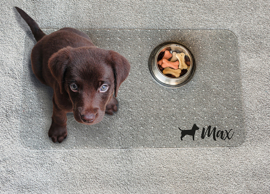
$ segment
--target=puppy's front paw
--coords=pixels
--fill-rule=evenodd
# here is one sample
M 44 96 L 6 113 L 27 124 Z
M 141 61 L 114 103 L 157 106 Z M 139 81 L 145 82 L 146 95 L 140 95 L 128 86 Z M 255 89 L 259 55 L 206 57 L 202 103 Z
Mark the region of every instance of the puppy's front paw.
M 67 131 L 66 127 L 60 126 L 54 123 L 53 122 L 50 128 L 48 133 L 49 137 L 51 137 L 53 142 L 55 143 L 57 142 L 61 143 L 67 136 Z
M 105 113 L 111 115 L 113 115 L 113 113 L 118 111 L 118 103 L 117 99 L 113 96 L 109 103 L 107 104 Z

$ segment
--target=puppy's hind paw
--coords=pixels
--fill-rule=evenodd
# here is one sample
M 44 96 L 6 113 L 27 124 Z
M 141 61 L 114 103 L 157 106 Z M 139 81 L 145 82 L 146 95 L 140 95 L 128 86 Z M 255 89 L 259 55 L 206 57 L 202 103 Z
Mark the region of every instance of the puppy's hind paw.
M 112 114 L 118 111 L 118 103 L 117 99 L 113 96 L 113 97 L 108 104 L 107 104 L 105 113 L 110 115 L 114 115 Z

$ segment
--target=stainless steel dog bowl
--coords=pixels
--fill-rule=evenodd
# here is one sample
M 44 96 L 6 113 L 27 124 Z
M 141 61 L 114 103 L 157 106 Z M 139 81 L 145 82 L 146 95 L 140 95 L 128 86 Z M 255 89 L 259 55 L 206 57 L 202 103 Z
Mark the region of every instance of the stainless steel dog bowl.
M 187 83 L 193 76 L 196 68 L 195 63 L 193 56 L 189 50 L 180 44 L 178 43 L 172 42 L 168 42 L 160 45 L 155 48 L 152 52 L 149 58 L 148 64 L 150 72 L 155 81 L 163 86 L 171 88 L 176 88 L 181 86 Z M 158 65 L 158 62 L 160 55 L 165 49 L 170 51 L 171 52 L 184 53 L 187 58 L 190 62 L 189 69 L 185 71 L 183 75 L 180 75 L 180 77 L 174 78 L 174 77 L 163 74 Z

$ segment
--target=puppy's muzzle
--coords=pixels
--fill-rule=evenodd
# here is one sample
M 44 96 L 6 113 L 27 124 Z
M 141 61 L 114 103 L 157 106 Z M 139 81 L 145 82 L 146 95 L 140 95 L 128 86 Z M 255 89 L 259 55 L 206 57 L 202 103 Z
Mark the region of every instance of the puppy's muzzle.
M 88 114 L 81 115 L 81 118 L 83 122 L 88 123 L 93 123 L 97 117 L 97 113 L 86 113 Z

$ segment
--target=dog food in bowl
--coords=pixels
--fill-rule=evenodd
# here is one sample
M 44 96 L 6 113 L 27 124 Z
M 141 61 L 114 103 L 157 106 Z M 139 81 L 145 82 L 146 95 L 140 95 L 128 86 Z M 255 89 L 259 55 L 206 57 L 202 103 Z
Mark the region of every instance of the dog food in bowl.
M 155 80 L 160 84 L 167 87 L 177 87 L 181 86 L 189 81 L 192 77 L 194 73 L 195 69 L 195 63 L 192 55 L 188 49 L 181 45 L 177 43 L 163 43 L 155 48 L 152 52 L 149 58 L 149 68 L 150 72 Z
M 158 67 L 161 72 L 165 75 L 172 78 L 177 78 L 182 76 L 185 75 L 190 68 L 190 58 L 183 52 L 181 53 L 177 50 L 172 50 L 171 47 L 167 47 L 163 49 L 162 49 L 158 55 L 157 62 Z

